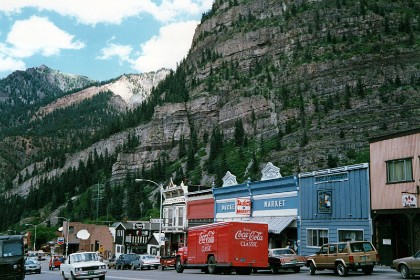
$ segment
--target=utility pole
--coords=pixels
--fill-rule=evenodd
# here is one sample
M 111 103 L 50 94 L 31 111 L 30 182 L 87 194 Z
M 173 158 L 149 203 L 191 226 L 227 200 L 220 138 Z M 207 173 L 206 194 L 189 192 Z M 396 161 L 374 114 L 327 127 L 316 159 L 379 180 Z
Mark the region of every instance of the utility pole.
M 102 195 L 102 188 L 101 190 L 99 182 L 98 180 L 97 187 L 97 193 L 96 198 L 94 198 L 96 201 L 96 221 L 98 221 L 99 217 L 99 201 L 104 197 L 100 196 Z

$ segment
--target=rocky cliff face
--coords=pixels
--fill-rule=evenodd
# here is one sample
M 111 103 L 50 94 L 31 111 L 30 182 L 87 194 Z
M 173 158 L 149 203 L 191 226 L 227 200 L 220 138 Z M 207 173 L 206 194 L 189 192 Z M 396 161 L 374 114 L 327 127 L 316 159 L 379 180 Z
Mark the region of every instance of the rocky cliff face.
M 216 1 L 212 9 L 196 30 L 192 46 L 184 66 L 189 69 L 190 101 L 185 104 L 169 104 L 159 108 L 154 117 L 152 128 L 142 140 L 143 147 L 151 145 L 151 149 L 157 151 L 182 135 L 188 139 L 192 123 L 200 136 L 217 126 L 221 128 L 228 139 L 233 137 L 235 121 L 239 119 L 243 121 L 246 134 L 257 139 L 269 139 L 282 132 L 281 151 L 274 151 L 264 160 L 273 162 L 278 166 L 292 165 L 295 172 L 326 168 L 328 157 L 333 157 L 343 163 L 348 162 L 350 151 L 367 151 L 369 137 L 412 128 L 418 125 L 420 103 L 419 84 L 420 78 L 419 17 L 410 12 L 405 13 L 401 10 L 411 5 L 413 12 L 419 10 L 419 5 L 409 1 L 401 2 L 378 1 L 374 3 L 359 1 L 239 1 L 238 5 L 232 5 L 232 1 Z M 114 170 L 121 170 L 142 164 L 142 157 L 153 161 L 153 153 L 145 157 L 140 148 L 136 153 L 119 158 Z M 401 22 L 410 17 L 408 32 L 401 31 Z
M 232 1 L 216 0 L 212 10 L 204 16 L 202 22 L 197 28 L 189 54 L 180 66 L 186 71 L 189 101 L 181 103 L 165 103 L 155 108 L 154 116 L 149 123 L 140 125 L 132 130 L 139 139 L 140 145 L 131 152 L 119 153 L 117 161 L 113 166 L 112 183 L 122 180 L 128 172 L 137 172 L 143 167 L 149 168 L 162 154 L 174 161 L 178 158 L 178 146 L 172 144 L 182 138 L 189 139 L 193 127 L 200 139 L 216 127 L 221 128 L 226 139 L 233 139 L 236 121 L 241 119 L 247 136 L 258 141 L 270 140 L 277 137 L 282 149 L 270 151 L 263 161 L 272 162 L 289 173 L 326 168 L 329 156 L 337 159 L 339 165 L 356 159 L 350 157 L 351 152 L 367 151 L 369 137 L 418 127 L 420 115 L 420 43 L 419 4 L 412 1 L 370 1 L 342 0 L 336 1 L 276 0 Z M 84 151 L 74 154 L 68 159 L 64 168 L 77 165 L 79 159 L 86 160 L 90 150 L 116 152 L 116 147 L 123 142 L 129 131 L 125 131 L 96 144 Z M 130 76 L 125 76 L 126 82 L 119 81 L 106 87 L 114 92 L 124 87 L 121 97 L 127 104 L 136 104 L 143 94 L 134 90 L 137 80 Z M 203 172 L 201 183 L 208 184 L 215 178 Z M 29 180 L 21 185 L 21 191 L 34 184 Z M 206 159 L 206 155 L 200 158 L 201 165 Z M 98 87 L 91 92 L 98 92 Z

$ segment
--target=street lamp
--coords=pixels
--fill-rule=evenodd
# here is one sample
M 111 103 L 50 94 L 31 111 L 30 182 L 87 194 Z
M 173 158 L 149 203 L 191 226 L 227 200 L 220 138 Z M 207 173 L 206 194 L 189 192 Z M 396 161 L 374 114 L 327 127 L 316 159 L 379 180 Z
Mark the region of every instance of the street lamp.
M 161 255 L 161 242 L 162 236 L 161 238 L 162 230 L 162 209 L 163 191 L 163 185 L 161 184 L 159 184 L 151 180 L 145 179 L 135 179 L 135 182 L 147 182 L 151 183 L 155 185 L 159 188 L 160 192 L 160 208 L 159 227 L 159 255 Z
M 69 239 L 68 241 L 69 231 L 69 225 L 70 219 L 68 219 L 64 217 L 57 217 L 55 218 L 60 218 L 66 221 L 67 226 L 66 235 L 66 260 L 68 256 L 68 247 Z
M 34 238 L 33 251 L 36 251 L 36 246 L 37 230 L 37 225 L 31 224 L 25 224 L 25 226 L 33 226 L 35 229 L 35 234 Z

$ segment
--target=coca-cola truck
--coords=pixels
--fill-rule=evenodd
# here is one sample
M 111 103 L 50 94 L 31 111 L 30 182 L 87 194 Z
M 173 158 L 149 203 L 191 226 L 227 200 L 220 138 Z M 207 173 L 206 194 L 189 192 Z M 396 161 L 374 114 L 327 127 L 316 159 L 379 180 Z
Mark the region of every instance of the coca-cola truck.
M 268 225 L 264 223 L 240 222 L 231 221 L 227 222 L 221 222 L 188 228 L 187 246 L 179 248 L 176 258 L 175 268 L 178 273 L 182 273 L 185 268 L 200 268 L 203 272 L 212 274 L 221 273 L 229 274 L 234 270 L 241 275 L 249 275 L 254 268 L 268 267 Z

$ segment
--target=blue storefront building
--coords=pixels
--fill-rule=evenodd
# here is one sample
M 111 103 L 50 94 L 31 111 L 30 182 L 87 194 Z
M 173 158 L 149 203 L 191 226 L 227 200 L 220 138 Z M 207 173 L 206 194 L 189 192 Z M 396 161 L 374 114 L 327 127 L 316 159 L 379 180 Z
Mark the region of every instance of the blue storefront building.
M 215 201 L 214 213 L 215 221 L 236 221 L 241 220 L 245 221 L 264 222 L 268 223 L 269 235 L 269 248 L 286 247 L 288 241 L 296 245 L 299 224 L 298 217 L 299 198 L 298 197 L 298 181 L 296 176 L 282 177 L 278 168 L 269 163 L 262 171 L 263 175 L 261 181 L 252 182 L 248 181 L 239 185 L 236 181 L 236 177 L 228 172 L 223 179 L 224 183 L 222 187 L 213 189 L 213 194 Z
M 369 174 L 369 167 L 367 163 L 365 164 L 360 164 L 299 174 L 299 195 L 300 201 L 298 214 L 300 221 L 300 225 L 298 233 L 299 246 L 300 248 L 299 253 L 303 255 L 315 254 L 324 243 L 352 240 L 372 240 L 372 221 L 370 213 L 370 197 Z

